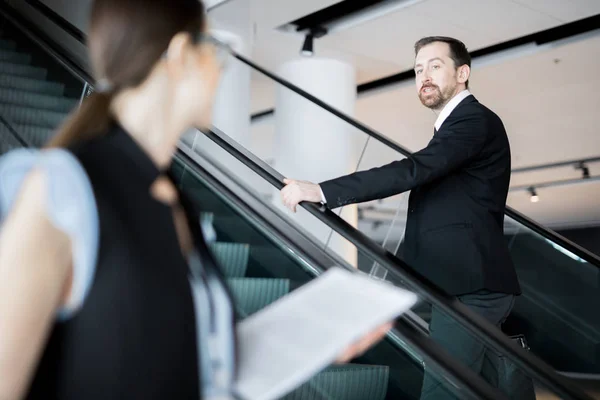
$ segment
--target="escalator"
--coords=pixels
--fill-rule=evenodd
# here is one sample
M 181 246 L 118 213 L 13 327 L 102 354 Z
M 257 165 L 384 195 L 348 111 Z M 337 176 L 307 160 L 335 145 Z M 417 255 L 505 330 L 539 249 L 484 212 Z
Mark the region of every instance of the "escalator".
M 470 329 L 491 347 L 506 355 L 536 380 L 539 390 L 546 390 L 562 398 L 587 398 L 580 391 L 534 357 L 504 341 L 469 316 L 462 308 L 410 272 L 406 265 L 392 258 L 383 248 L 364 242 L 367 238 L 353 231 L 331 212 L 307 206 L 311 213 L 354 244 L 369 264 L 385 269 L 387 280 L 415 291 L 424 299 L 420 306 L 400 321 L 391 335 L 379 345 L 351 364 L 329 367 L 286 398 L 299 399 L 419 399 L 424 362 L 438 375 L 440 384 L 462 398 L 502 398 L 499 394 L 465 368 L 448 357 L 427 339 L 426 309 L 428 301 L 441 306 Z M 184 141 L 174 161 L 172 173 L 181 189 L 189 194 L 203 213 L 203 219 L 214 227 L 216 239 L 211 248 L 223 267 L 237 302 L 238 318 L 244 318 L 312 279 L 333 265 L 349 266 L 318 240 L 297 227 L 264 200 L 264 196 L 249 189 L 225 167 L 223 159 L 213 160 L 204 152 L 201 156 Z M 591 290 L 598 285 L 598 260 L 554 236 L 518 214 L 514 214 L 521 229 L 512 231 L 511 246 L 526 293 L 521 298 L 507 327 L 510 333 L 525 333 L 533 353 L 559 370 L 594 373 L 600 353 L 595 333 L 600 323 L 578 308 L 581 302 L 573 296 L 573 289 L 582 294 L 589 288 L 589 302 L 599 295 Z M 52 60 L 59 50 L 55 43 L 40 43 L 32 38 L 37 34 L 32 26 L 24 36 L 26 21 L 1 2 L 3 15 L 0 26 L 0 144 L 3 152 L 25 144 L 38 147 L 45 143 L 69 110 L 75 107 L 88 90 L 90 80 L 83 68 Z M 252 172 L 271 185 L 281 185 L 281 177 L 266 168 L 263 162 L 229 141 L 216 130 L 201 138 L 210 138 L 225 155 L 238 162 L 245 157 L 246 167 L 253 165 Z M 553 265 L 552 272 L 540 272 L 541 254 Z M 403 149 L 382 141 L 386 148 L 402 154 Z M 588 275 L 582 276 L 577 268 L 583 266 Z M 558 276 L 564 286 L 554 284 Z M 587 288 L 577 289 L 578 281 Z M 583 331 L 587 342 L 578 337 Z M 564 288 L 565 279 L 572 286 Z

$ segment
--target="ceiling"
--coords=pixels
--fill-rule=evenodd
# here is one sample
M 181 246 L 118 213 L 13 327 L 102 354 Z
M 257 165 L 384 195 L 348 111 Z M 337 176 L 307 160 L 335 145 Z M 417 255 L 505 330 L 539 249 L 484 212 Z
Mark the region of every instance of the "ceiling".
M 600 123 L 600 73 L 600 30 L 561 41 L 539 46 L 525 46 L 474 60 L 471 89 L 475 96 L 503 119 L 509 135 L 514 168 L 581 158 L 600 156 L 600 134 L 596 131 Z M 408 6 L 323 37 L 315 42 L 316 56 L 342 60 L 355 66 L 357 84 L 377 79 L 413 68 L 413 42 L 428 34 L 459 37 L 473 51 L 594 15 L 600 14 L 600 0 L 424 0 L 409 2 Z M 211 14 L 216 20 L 226 21 L 229 14 L 244 1 L 249 1 L 253 35 L 252 60 L 275 72 L 283 62 L 297 58 L 303 39 L 301 34 L 283 32 L 277 28 L 291 21 L 335 3 L 327 0 L 232 0 L 220 6 Z M 405 82 L 359 96 L 354 114 L 357 119 L 413 151 L 420 149 L 429 141 L 436 116 L 420 104 L 412 82 Z M 531 204 L 527 192 L 521 191 L 509 194 L 508 204 L 539 221 L 554 228 L 600 224 L 600 182 L 540 189 L 540 202 Z M 274 107 L 276 85 L 255 72 L 252 76 L 252 113 Z M 274 123 L 268 117 L 253 125 L 253 151 L 266 159 L 273 158 Z M 513 175 L 511 185 L 533 184 L 578 176 L 573 167 L 566 167 Z M 365 155 L 361 169 L 382 164 L 397 159 L 398 155 L 372 143 Z M 592 175 L 600 175 L 600 162 L 589 166 Z

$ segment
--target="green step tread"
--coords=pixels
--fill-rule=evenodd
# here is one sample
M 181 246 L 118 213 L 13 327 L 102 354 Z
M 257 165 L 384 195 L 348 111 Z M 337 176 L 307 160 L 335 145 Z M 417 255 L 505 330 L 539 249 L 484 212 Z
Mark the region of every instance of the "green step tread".
M 383 400 L 386 398 L 389 376 L 389 367 L 385 366 L 371 365 L 348 364 L 346 365 L 332 366 L 317 374 L 307 382 L 280 400 L 300 400 L 319 399 L 354 400 Z
M 9 128 L 2 123 L 0 123 L 0 151 L 2 154 L 9 150 L 16 148 L 21 147 L 21 144 L 14 137 L 12 133 Z
M 31 125 L 41 127 L 54 129 L 63 122 L 68 113 L 45 110 L 42 110 L 37 108 L 13 105 L 9 104 L 10 105 L 1 105 L 2 113 L 4 117 L 9 119 L 12 123 L 20 125 Z
M 258 278 L 228 278 L 227 283 L 232 293 L 240 317 L 244 318 L 258 311 L 279 299 L 289 293 L 290 289 L 290 281 L 286 279 Z
M 14 50 L 17 47 L 15 42 L 10 40 L 4 39 L 0 39 L 0 49 Z
M 65 88 L 64 84 L 56 82 L 47 81 L 39 79 L 35 79 L 4 74 L 0 74 L 0 87 L 5 88 L 21 90 L 36 93 L 41 93 L 49 95 L 61 96 L 64 94 Z
M 20 64 L 4 61 L 0 61 L 0 75 L 10 75 L 23 77 L 27 77 L 37 79 L 45 79 L 47 76 L 47 70 L 43 68 Z
M 44 110 L 54 111 L 66 113 L 70 112 L 77 104 L 75 100 L 63 97 L 53 96 L 37 93 L 33 93 L 16 89 L 6 88 L 0 87 L 0 103 L 37 108 Z
M 0 49 L 0 61 L 5 61 L 14 63 L 19 64 L 31 64 L 32 57 L 30 54 L 18 52 L 12 50 Z
M 248 244 L 215 242 L 210 245 L 213 254 L 217 262 L 220 266 L 224 275 L 229 278 L 244 277 L 246 273 L 250 249 Z
M 33 146 L 37 147 L 41 147 L 47 143 L 51 137 L 53 137 L 56 132 L 56 129 L 47 128 L 35 126 L 28 125 L 14 124 L 14 128 L 19 134 L 24 139 Z

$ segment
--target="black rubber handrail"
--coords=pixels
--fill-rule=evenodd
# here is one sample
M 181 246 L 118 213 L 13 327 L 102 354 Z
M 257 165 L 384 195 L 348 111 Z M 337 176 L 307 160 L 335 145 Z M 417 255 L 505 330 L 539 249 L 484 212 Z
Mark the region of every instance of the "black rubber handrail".
M 565 399 L 591 399 L 590 397 L 535 356 L 518 347 L 498 329 L 470 310 L 454 297 L 447 294 L 430 281 L 420 275 L 404 262 L 353 227 L 326 207 L 313 203 L 301 202 L 300 206 L 341 235 L 374 261 L 385 267 L 394 278 L 403 282 L 422 299 L 432 304 L 458 322 L 486 345 L 499 353 L 509 356 L 512 361 L 545 387 L 551 390 Z M 217 128 L 202 131 L 206 136 L 255 173 L 279 190 L 284 187 L 283 176 Z
M 344 121 L 358 129 L 372 138 L 395 150 L 407 158 L 411 158 L 412 152 L 401 145 L 353 118 L 331 106 L 295 85 L 265 69 L 243 56 L 230 49 L 233 56 L 240 61 L 294 92 L 333 114 Z M 506 215 L 547 239 L 555 242 L 577 256 L 600 269 L 600 256 L 594 254 L 584 248 L 553 231 L 546 228 L 515 210 L 507 206 L 505 211 Z M 83 32 L 50 9 L 38 0 L 25 0 L 29 4 L 75 39 L 85 44 L 86 37 Z M 91 77 L 87 81 L 88 85 L 93 81 Z

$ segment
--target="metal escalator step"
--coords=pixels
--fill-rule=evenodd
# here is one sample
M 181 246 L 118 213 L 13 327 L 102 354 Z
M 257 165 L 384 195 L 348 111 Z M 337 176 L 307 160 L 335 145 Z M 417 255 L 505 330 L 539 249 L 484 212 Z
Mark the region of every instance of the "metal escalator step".
M 18 64 L 30 64 L 32 57 L 30 54 L 23 53 L 17 52 L 12 50 L 0 49 L 0 61 L 4 61 L 13 63 Z
M 331 366 L 313 377 L 307 382 L 294 391 L 280 399 L 283 400 L 316 400 L 325 399 L 348 400 L 384 400 L 387 392 L 389 375 L 389 367 L 385 366 L 350 364 L 345 365 Z
M 16 125 L 30 125 L 47 128 L 55 128 L 62 123 L 66 116 L 66 113 L 46 110 L 42 110 L 37 108 L 11 105 L 2 105 L 2 109 L 3 115 Z
M 4 153 L 13 149 L 21 147 L 20 143 L 14 138 L 10 130 L 2 123 L 0 123 L 0 154 L 4 154 Z
M 14 50 L 17 47 L 15 42 L 11 40 L 4 39 L 0 39 L 0 49 Z
M 16 105 L 20 106 L 33 107 L 45 110 L 55 111 L 68 113 L 78 104 L 75 100 L 63 97 L 53 96 L 7 88 L 0 88 L 0 103 Z
M 16 124 L 15 123 L 14 127 L 17 132 L 31 145 L 37 147 L 41 147 L 45 145 L 49 140 L 56 133 L 55 129 L 41 127 L 37 126 Z
M 210 245 L 210 246 L 214 256 L 221 267 L 224 275 L 228 278 L 240 278 L 245 276 L 248 262 L 250 249 L 249 245 L 240 243 L 229 243 L 217 242 Z
M 35 93 L 41 93 L 50 95 L 63 96 L 65 88 L 64 84 L 37 79 L 0 74 L 0 87 L 22 90 Z
M 47 76 L 47 70 L 43 68 L 36 67 L 27 65 L 17 64 L 5 61 L 0 61 L 0 74 L 5 75 L 9 75 L 23 77 L 27 77 L 37 79 L 45 79 Z
M 277 300 L 290 292 L 290 281 L 286 279 L 256 278 L 229 278 L 227 282 L 232 292 L 238 312 L 241 317 L 246 317 L 256 312 Z

